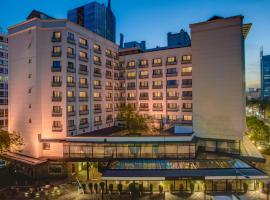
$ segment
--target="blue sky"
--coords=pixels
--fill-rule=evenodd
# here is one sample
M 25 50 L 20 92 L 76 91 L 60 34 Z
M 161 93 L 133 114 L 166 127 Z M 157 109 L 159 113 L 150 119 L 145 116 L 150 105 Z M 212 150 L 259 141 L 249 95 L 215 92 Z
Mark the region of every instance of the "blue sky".
M 246 71 L 247 87 L 255 87 L 259 86 L 259 50 L 263 45 L 265 54 L 270 54 L 270 26 L 269 22 L 270 16 L 270 0 L 111 0 L 113 10 L 117 19 L 117 41 L 119 41 L 119 33 L 125 34 L 125 41 L 136 40 L 146 40 L 147 48 L 166 45 L 166 36 L 167 32 L 178 32 L 182 27 L 189 32 L 189 24 L 207 20 L 214 15 L 218 15 L 226 17 L 240 14 L 245 16 L 244 21 L 254 23 L 246 41 Z M 90 2 L 93 0 L 2 0 L 1 6 L 0 27 L 5 29 L 9 26 L 23 21 L 32 9 L 37 9 L 57 18 L 66 18 L 67 10 Z M 96 0 L 101 3 L 107 3 L 107 0 Z

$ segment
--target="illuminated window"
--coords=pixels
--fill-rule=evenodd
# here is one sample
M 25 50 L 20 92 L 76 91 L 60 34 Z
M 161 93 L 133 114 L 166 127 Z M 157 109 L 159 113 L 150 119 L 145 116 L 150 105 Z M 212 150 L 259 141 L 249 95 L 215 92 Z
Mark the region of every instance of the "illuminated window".
M 60 83 L 61 81 L 61 76 L 53 76 L 53 83 Z
M 94 118 L 94 122 L 101 122 L 102 120 L 101 121 L 101 116 L 95 116 Z
M 140 65 L 140 66 L 144 66 L 148 64 L 147 60 L 141 60 L 139 61 Z
M 144 71 L 140 71 L 140 76 L 148 76 L 148 71 L 146 70 Z
M 182 68 L 182 73 L 191 73 L 192 71 L 192 67 L 186 67 Z
M 175 56 L 173 57 L 168 57 L 167 59 L 167 63 L 175 63 L 176 61 L 176 57 Z
M 129 61 L 128 63 L 128 67 L 135 67 L 135 61 Z
M 74 106 L 72 105 L 68 105 L 68 109 L 67 107 L 68 111 L 69 112 L 75 112 Z
M 182 61 L 191 61 L 192 57 L 191 55 L 183 55 L 182 57 Z
M 160 58 L 156 58 L 154 59 L 153 60 L 153 64 L 161 64 L 162 63 L 162 59 Z
M 101 51 L 101 46 L 97 44 L 94 44 L 93 48 L 95 49 L 93 50 L 100 51 Z
M 79 93 L 79 97 L 83 97 L 82 98 L 88 97 L 87 92 L 85 91 L 80 91 Z
M 67 94 L 68 97 L 75 97 L 75 94 L 73 90 L 72 91 L 68 91 Z
M 80 78 L 79 80 L 79 84 L 83 85 L 87 85 L 87 79 L 85 78 Z
M 59 91 L 53 91 L 53 97 L 57 97 L 55 98 L 60 97 L 61 97 L 62 93 Z
M 184 121 L 191 121 L 192 120 L 192 116 L 186 115 L 184 115 L 183 118 Z
M 79 54 L 80 58 L 82 58 L 87 59 L 88 57 L 86 52 L 80 51 Z
M 75 80 L 73 76 L 68 76 L 67 78 L 67 82 L 70 83 L 75 83 Z
M 58 128 L 62 127 L 61 122 L 62 121 L 53 121 L 53 127 Z
M 53 32 L 53 38 L 58 39 L 62 38 L 61 37 L 61 32 L 59 31 L 55 32 Z
M 153 97 L 162 97 L 162 92 L 153 92 Z
M 190 109 L 192 108 L 192 103 L 183 103 L 183 108 Z
M 70 55 L 74 55 L 75 53 L 74 54 L 74 49 L 70 47 L 67 48 L 67 53 Z
M 160 81 L 153 81 L 153 86 L 162 86 L 162 81 L 158 80 Z
M 87 111 L 88 109 L 88 105 L 80 105 L 79 107 L 79 111 Z
M 99 80 L 94 80 L 94 86 L 101 86 L 101 81 Z
M 161 110 L 162 106 L 162 103 L 154 103 L 153 106 L 153 108 L 160 108 Z
M 132 78 L 136 77 L 136 72 L 128 72 L 127 75 L 128 78 Z
M 61 53 L 61 47 L 59 46 L 53 46 L 53 53 Z
M 130 92 L 129 94 L 128 92 L 128 98 L 134 98 L 136 96 L 134 92 Z
M 100 98 L 101 97 L 101 93 L 98 92 L 94 92 L 93 96 L 95 97 L 93 98 Z
M 112 56 L 112 51 L 109 49 L 105 49 L 105 54 L 108 56 Z
M 178 93 L 175 91 L 169 91 L 168 93 L 167 91 L 167 96 L 170 97 L 174 97 L 178 96 Z
M 179 107 L 178 106 L 177 103 L 169 103 L 168 102 L 167 107 L 171 109 L 175 109 Z
M 176 121 L 177 120 L 177 116 L 175 115 L 168 115 L 167 118 L 172 121 Z
M 94 63 L 95 62 L 99 62 L 100 63 L 101 62 L 101 58 L 98 56 L 93 56 Z
M 80 38 L 79 40 L 79 44 L 86 46 L 88 45 L 88 43 L 86 39 Z

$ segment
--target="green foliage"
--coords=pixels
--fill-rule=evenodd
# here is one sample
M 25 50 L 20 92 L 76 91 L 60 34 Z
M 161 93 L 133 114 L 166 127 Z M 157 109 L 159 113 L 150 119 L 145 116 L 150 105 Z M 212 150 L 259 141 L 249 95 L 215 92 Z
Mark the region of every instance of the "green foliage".
M 141 131 L 145 131 L 148 130 L 147 119 L 143 116 L 139 114 L 131 104 L 127 104 L 120 107 L 120 119 L 124 121 L 126 123 L 125 126 L 127 127 L 125 127 L 128 131 L 130 133 L 137 133 Z
M 247 100 L 246 103 L 247 106 L 255 106 L 259 107 L 259 109 L 263 112 L 264 116 L 264 119 L 266 119 L 270 112 L 270 101 L 269 99 L 265 99 L 261 100 L 260 98 L 260 100 L 256 99 L 250 99 L 252 100 Z
M 259 141 L 269 141 L 270 137 L 270 132 L 269 128 L 264 122 L 264 121 L 258 119 L 258 118 L 251 116 L 253 117 L 247 117 L 246 119 L 248 130 L 248 134 L 252 140 Z
M 0 129 L 0 153 L 10 150 L 15 151 L 21 151 L 22 149 L 23 143 L 24 145 L 23 140 L 20 135 L 14 132 L 12 133 L 10 133 L 7 131 Z

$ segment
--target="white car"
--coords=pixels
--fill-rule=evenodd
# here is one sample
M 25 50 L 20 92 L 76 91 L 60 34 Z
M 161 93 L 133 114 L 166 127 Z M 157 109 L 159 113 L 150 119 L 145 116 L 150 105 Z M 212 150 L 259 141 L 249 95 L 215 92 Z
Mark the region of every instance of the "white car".
M 6 166 L 6 162 L 5 161 L 0 159 L 0 169 L 7 167 Z

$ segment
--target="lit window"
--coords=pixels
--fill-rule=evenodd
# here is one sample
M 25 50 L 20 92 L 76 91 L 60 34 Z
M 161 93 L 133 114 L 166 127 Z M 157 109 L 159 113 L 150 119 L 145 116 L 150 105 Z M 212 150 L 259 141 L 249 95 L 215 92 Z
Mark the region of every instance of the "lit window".
M 57 31 L 58 32 L 53 32 L 53 38 L 58 39 L 62 38 L 61 37 L 61 32 Z
M 94 63 L 95 62 L 101 62 L 101 58 L 98 56 L 93 56 Z
M 59 46 L 53 46 L 53 53 L 61 53 L 61 47 Z
M 128 63 L 128 67 L 135 67 L 135 61 L 129 61 Z
M 79 97 L 82 97 L 83 98 L 88 96 L 86 91 L 80 91 L 79 93 Z
M 88 57 L 86 52 L 80 51 L 79 54 L 80 58 L 88 59 L 86 58 Z
M 136 77 L 136 72 L 128 72 L 127 75 L 128 78 L 132 78 Z
M 148 76 L 148 71 L 146 70 L 144 71 L 140 71 L 140 76 Z
M 184 121 L 191 121 L 192 120 L 192 116 L 186 115 L 184 115 L 183 118 Z
M 154 59 L 153 60 L 153 64 L 161 64 L 162 63 L 162 59 L 160 58 L 156 58 Z
M 88 43 L 86 39 L 80 38 L 79 40 L 79 44 L 86 46 L 88 45 Z
M 97 44 L 94 44 L 93 48 L 94 46 L 94 50 L 99 51 L 101 51 L 101 46 Z
M 162 92 L 153 92 L 153 97 L 162 97 Z
M 175 63 L 176 61 L 176 57 L 175 56 L 173 57 L 168 57 L 167 59 L 167 63 Z
M 79 84 L 83 85 L 87 85 L 87 79 L 85 78 L 80 78 L 79 80 Z
M 182 61 L 191 61 L 192 57 L 191 55 L 183 55 L 182 57 Z
M 75 80 L 73 76 L 68 76 L 67 78 L 67 82 L 70 83 L 75 83 Z
M 101 97 L 101 93 L 98 92 L 94 92 L 93 96 L 95 97 L 93 98 L 100 98 Z
M 191 73 L 192 71 L 192 67 L 186 67 L 182 68 L 182 73 Z
M 74 97 L 75 95 L 74 91 L 68 91 L 67 94 L 68 97 Z
M 67 107 L 68 111 L 69 112 L 74 112 L 75 110 L 73 105 L 68 105 L 68 109 Z
M 101 86 L 101 81 L 99 80 L 94 80 L 94 86 Z

